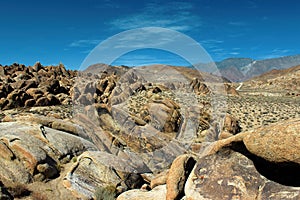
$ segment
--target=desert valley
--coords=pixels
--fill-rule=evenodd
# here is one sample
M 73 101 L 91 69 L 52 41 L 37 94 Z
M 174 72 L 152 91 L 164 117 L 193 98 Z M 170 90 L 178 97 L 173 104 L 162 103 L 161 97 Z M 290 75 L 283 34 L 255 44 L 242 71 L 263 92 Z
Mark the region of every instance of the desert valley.
M 190 68 L 161 65 L 153 65 L 134 68 L 96 64 L 83 71 L 66 70 L 63 64 L 56 66 L 44 66 L 38 62 L 32 66 L 26 66 L 16 63 L 9 66 L 0 66 L 0 175 L 0 199 L 115 199 L 119 200 L 162 199 L 170 200 L 175 199 L 195 200 L 204 199 L 300 199 L 300 182 L 298 178 L 300 174 L 300 67 L 296 66 L 283 69 L 273 69 L 252 77 L 234 82 L 230 81 L 230 77 L 220 77 Z

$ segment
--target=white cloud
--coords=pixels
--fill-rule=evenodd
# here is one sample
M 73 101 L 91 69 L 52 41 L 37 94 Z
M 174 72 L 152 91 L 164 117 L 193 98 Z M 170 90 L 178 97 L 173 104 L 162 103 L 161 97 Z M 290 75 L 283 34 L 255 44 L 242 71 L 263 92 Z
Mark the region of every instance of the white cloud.
M 220 45 L 224 43 L 224 41 L 223 40 L 211 39 L 207 39 L 209 40 L 204 40 L 200 41 L 200 44 L 204 46 L 202 47 L 209 49 L 211 51 L 219 51 L 221 49 L 220 46 Z
M 201 25 L 200 20 L 198 16 L 191 13 L 191 9 L 193 8 L 193 4 L 186 2 L 173 2 L 168 4 L 160 3 L 149 3 L 137 14 L 129 15 L 129 16 L 113 20 L 108 24 L 111 25 L 115 28 L 122 30 L 126 30 L 131 29 L 146 27 L 162 27 L 171 29 L 179 31 L 187 31 L 200 26 Z
M 237 52 L 231 52 L 228 54 L 233 55 L 239 55 L 241 53 Z
M 170 45 L 174 44 L 178 38 L 182 39 L 182 35 L 178 32 L 174 31 L 169 31 L 168 29 L 164 29 L 155 27 L 149 27 L 145 29 L 134 29 L 130 31 L 130 33 L 126 31 L 122 33 L 122 37 L 118 37 L 118 35 L 115 36 L 117 36 L 115 40 L 111 41 L 110 45 L 106 48 L 112 49 L 116 49 L 127 48 L 129 47 L 133 49 L 140 49 L 154 47 L 158 48 L 161 47 L 162 49 L 167 46 Z
M 283 54 L 288 53 L 292 50 L 286 49 L 284 49 L 276 48 L 272 50 L 272 53 L 275 54 Z
M 73 47 L 87 47 L 94 46 L 100 43 L 102 41 L 98 40 L 76 40 L 78 41 L 74 41 L 68 46 Z
M 211 52 L 224 52 L 224 49 L 220 48 L 216 49 L 213 49 L 209 51 Z
M 101 45 L 98 45 L 85 60 L 85 62 L 81 65 L 84 67 L 97 63 L 106 63 L 110 64 L 123 55 L 127 53 L 135 50 L 148 49 L 154 49 L 167 51 L 172 53 L 181 57 L 190 63 L 209 62 L 212 60 L 196 41 L 186 35 L 176 31 L 164 28 L 152 27 L 148 27 L 146 28 L 141 28 L 124 31 L 111 37 L 106 40 L 101 42 Z M 159 54 L 158 58 L 164 58 L 164 55 Z M 130 60 L 131 62 L 135 60 L 135 58 Z
M 209 39 L 207 40 L 202 40 L 201 43 L 206 44 L 220 44 L 224 42 L 223 40 Z

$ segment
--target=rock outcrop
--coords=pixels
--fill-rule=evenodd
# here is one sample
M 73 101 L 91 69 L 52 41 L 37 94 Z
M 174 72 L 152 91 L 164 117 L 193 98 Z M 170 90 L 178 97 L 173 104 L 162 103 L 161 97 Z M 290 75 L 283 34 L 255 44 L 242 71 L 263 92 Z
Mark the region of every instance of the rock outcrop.
M 40 63 L 36 63 L 33 67 L 26 67 L 23 65 L 15 64 L 8 66 L 1 67 L 0 82 L 0 108 L 3 110 L 15 108 L 20 107 L 43 106 L 47 106 L 65 104 L 71 104 L 70 89 L 74 82 L 73 80 L 77 74 L 76 72 L 68 70 L 61 64 L 56 67 L 52 66 L 48 66 L 44 67 Z
M 267 179 L 258 172 L 254 163 L 247 157 L 237 152 L 227 149 L 222 149 L 219 153 L 204 157 L 199 160 L 185 185 L 185 191 L 186 199 L 192 200 L 205 199 L 209 200 L 212 199 L 257 199 L 261 200 L 268 199 L 280 200 L 281 199 L 298 199 L 300 196 L 300 188 L 285 186 Z M 275 169 L 269 168 L 270 171 Z

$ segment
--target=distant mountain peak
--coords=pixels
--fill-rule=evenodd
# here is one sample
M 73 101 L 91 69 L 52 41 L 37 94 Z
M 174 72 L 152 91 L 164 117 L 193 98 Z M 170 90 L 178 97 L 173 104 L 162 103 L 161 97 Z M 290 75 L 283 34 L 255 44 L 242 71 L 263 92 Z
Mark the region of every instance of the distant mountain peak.
M 300 55 L 293 55 L 291 56 L 287 56 L 275 58 L 260 60 L 256 60 L 249 58 L 229 58 L 224 60 L 220 62 L 216 62 L 216 64 L 220 72 L 223 76 L 231 81 L 235 82 L 239 82 L 244 81 L 253 77 L 258 76 L 269 71 L 273 69 L 284 69 L 299 65 L 300 65 Z

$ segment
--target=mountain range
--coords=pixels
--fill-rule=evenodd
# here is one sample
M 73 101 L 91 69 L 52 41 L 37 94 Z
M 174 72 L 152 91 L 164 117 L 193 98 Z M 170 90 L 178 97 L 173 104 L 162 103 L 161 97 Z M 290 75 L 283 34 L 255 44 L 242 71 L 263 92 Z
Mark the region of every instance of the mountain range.
M 300 65 L 300 55 L 294 55 L 292 56 L 287 56 L 276 58 L 260 60 L 256 60 L 249 58 L 229 58 L 219 62 L 215 63 L 219 70 L 222 76 L 233 82 L 242 82 L 265 73 L 274 69 L 284 69 L 299 65 Z M 202 68 L 208 67 L 212 64 L 196 64 Z
M 269 59 L 260 60 L 256 60 L 251 58 L 228 58 L 224 60 L 218 62 L 212 63 L 200 63 L 195 65 L 196 68 L 200 69 L 199 75 L 207 77 L 211 77 L 205 79 L 211 79 L 213 74 L 217 75 L 221 75 L 225 82 L 244 82 L 253 78 L 257 77 L 266 73 L 273 70 L 278 70 L 285 69 L 300 65 L 300 55 L 294 55 L 290 56 L 287 56 Z M 105 64 L 96 64 L 90 66 L 84 70 L 85 72 L 106 71 L 108 72 L 113 71 L 118 74 L 121 75 L 125 73 L 129 67 L 125 66 L 112 66 Z M 189 68 L 195 68 L 190 66 L 184 70 L 184 68 L 178 67 L 183 75 L 189 77 Z M 174 70 L 177 69 L 175 66 L 163 65 L 153 65 L 149 66 L 143 66 L 146 67 L 164 66 Z M 219 71 L 210 70 L 214 63 Z M 209 71 L 211 73 L 205 73 Z M 193 72 L 194 75 L 194 69 Z

